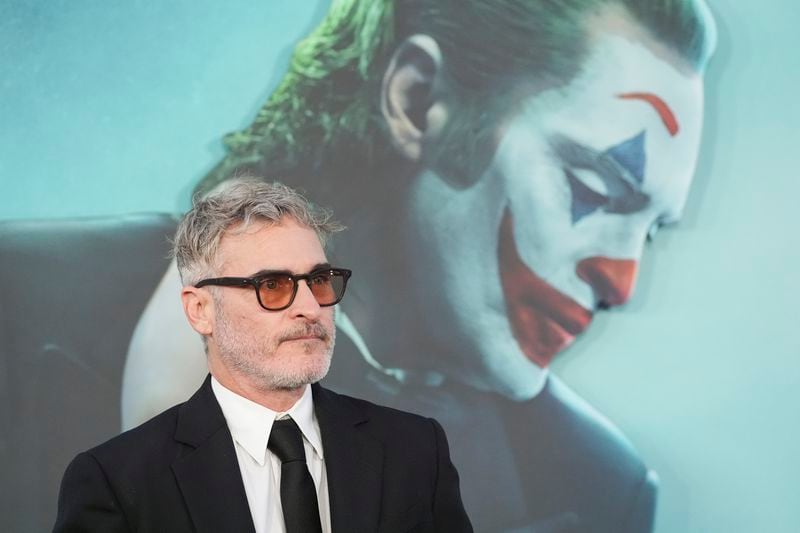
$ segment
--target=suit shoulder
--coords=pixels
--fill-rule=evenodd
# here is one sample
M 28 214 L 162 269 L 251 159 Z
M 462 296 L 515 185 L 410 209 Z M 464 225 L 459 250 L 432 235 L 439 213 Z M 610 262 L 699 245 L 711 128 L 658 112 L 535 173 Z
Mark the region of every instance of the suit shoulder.
M 568 501 L 570 508 L 579 510 L 582 520 L 596 525 L 598 531 L 650 531 L 647 525 L 652 523 L 657 487 L 657 476 L 645 463 L 633 445 L 613 423 L 557 378 L 550 376 L 544 390 L 533 399 L 510 408 L 510 420 L 526 420 L 526 424 L 514 427 L 515 441 L 525 446 L 515 452 L 527 458 L 528 477 L 538 480 L 528 485 L 529 497 L 553 512 L 563 512 Z
M 574 472 L 577 479 L 605 479 L 608 485 L 628 486 L 641 484 L 654 476 L 631 441 L 607 418 L 556 377 L 550 376 L 544 389 L 533 399 L 510 407 L 509 420 L 526 420 L 526 424 L 513 427 L 518 441 L 526 443 L 526 455 L 556 458 L 550 465 L 539 465 L 544 469 L 553 468 L 553 475 L 565 476 L 564 472 Z
M 426 427 L 430 428 L 432 423 L 439 425 L 433 419 L 406 411 L 382 405 L 363 399 L 338 393 L 326 388 L 319 387 L 327 399 L 337 402 L 350 412 L 359 415 L 373 423 L 390 428 Z
M 619 458 L 626 458 L 643 466 L 638 452 L 630 441 L 617 426 L 579 395 L 556 377 L 550 376 L 547 384 L 540 394 L 530 402 L 525 402 L 528 418 L 534 417 L 539 428 L 546 428 L 555 438 L 564 439 L 593 450 L 597 453 L 604 453 Z
M 84 452 L 93 457 L 102 464 L 115 461 L 122 457 L 126 457 L 128 461 L 134 458 L 147 459 L 150 453 L 163 450 L 166 443 L 174 442 L 174 437 L 179 410 L 183 404 L 179 404 L 157 415 L 149 420 L 106 441 Z

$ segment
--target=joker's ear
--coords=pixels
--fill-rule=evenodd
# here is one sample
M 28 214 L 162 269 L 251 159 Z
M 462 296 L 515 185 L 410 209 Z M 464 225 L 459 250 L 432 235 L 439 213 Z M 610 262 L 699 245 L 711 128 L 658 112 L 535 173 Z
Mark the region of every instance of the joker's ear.
M 438 135 L 447 119 L 447 107 L 444 99 L 443 60 L 440 48 L 436 41 L 428 35 L 418 34 L 409 37 L 396 49 L 384 75 L 381 93 L 381 109 L 392 143 L 401 155 L 414 162 L 419 162 L 422 156 L 425 143 Z

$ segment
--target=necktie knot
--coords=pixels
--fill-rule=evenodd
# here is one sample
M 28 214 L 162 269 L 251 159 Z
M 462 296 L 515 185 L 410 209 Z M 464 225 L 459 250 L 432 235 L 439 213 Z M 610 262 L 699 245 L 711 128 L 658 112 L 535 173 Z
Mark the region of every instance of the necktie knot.
M 283 464 L 295 461 L 300 461 L 304 462 L 306 460 L 302 434 L 299 428 L 293 419 L 289 418 L 274 421 L 271 430 L 268 443 L 268 449 L 278 457 Z

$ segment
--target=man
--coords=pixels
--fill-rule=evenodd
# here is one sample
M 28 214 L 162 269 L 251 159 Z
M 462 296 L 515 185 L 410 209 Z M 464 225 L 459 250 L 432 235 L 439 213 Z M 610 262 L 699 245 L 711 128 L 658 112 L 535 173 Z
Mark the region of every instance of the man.
M 434 421 L 333 393 L 316 384 L 328 372 L 335 339 L 333 308 L 343 297 L 350 272 L 329 265 L 321 243 L 336 226 L 291 189 L 281 185 L 239 180 L 198 201 L 178 226 L 174 249 L 183 285 L 181 297 L 186 318 L 205 343 L 210 374 L 192 398 L 140 426 L 76 457 L 67 469 L 62 483 L 55 531 L 240 531 L 304 533 L 399 531 L 473 531 L 460 499 L 457 473 L 451 462 L 443 429 Z
M 325 22 L 297 48 L 289 72 L 248 128 L 225 138 L 229 153 L 199 186 L 207 191 L 239 172 L 274 168 L 336 207 L 346 223 L 358 229 L 334 240 L 333 255 L 368 265 L 336 320 L 345 337 L 326 383 L 335 389 L 415 412 L 433 413 L 448 431 L 464 485 L 464 502 L 478 531 L 524 531 L 645 532 L 653 529 L 656 478 L 619 431 L 547 371 L 551 361 L 587 329 L 596 312 L 625 303 L 631 297 L 644 245 L 661 226 L 678 221 L 693 177 L 702 121 L 704 68 L 714 48 L 714 24 L 706 5 L 698 0 L 469 1 L 353 1 L 335 2 Z M 162 368 L 147 361 L 157 356 L 146 339 L 169 324 L 169 310 L 159 306 L 159 288 L 131 344 L 123 394 L 123 410 L 135 413 L 136 384 Z M 199 347 L 171 350 L 174 368 L 184 374 Z M 370 298 L 379 288 L 384 299 Z

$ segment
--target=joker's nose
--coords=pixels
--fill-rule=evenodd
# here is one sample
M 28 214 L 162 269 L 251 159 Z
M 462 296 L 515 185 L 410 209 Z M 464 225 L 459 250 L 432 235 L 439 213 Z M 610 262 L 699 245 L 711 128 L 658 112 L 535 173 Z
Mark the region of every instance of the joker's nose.
M 615 259 L 599 256 L 582 259 L 576 266 L 576 272 L 578 276 L 592 287 L 599 308 L 607 308 L 624 304 L 630 299 L 634 289 L 638 267 L 638 261 L 630 259 Z

